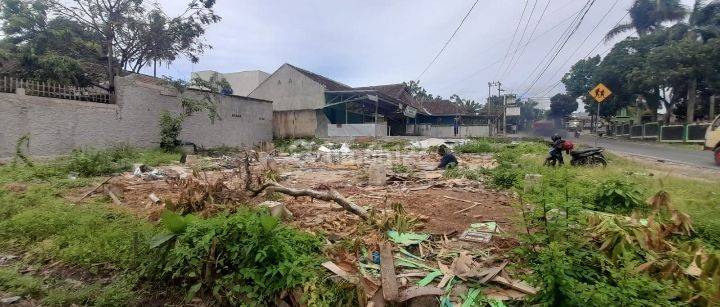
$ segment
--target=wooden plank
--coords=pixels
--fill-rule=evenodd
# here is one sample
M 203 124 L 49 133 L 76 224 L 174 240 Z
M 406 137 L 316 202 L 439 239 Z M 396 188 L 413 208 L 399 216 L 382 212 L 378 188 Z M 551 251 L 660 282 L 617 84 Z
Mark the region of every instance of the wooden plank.
M 109 195 L 115 204 L 120 206 L 122 203 L 116 194 L 114 193 L 106 186 L 104 188 L 105 192 Z
M 395 301 L 398 296 L 398 288 L 397 277 L 395 271 L 392 249 L 391 245 L 386 242 L 380 243 L 380 253 L 381 279 L 383 295 L 384 299 L 390 301 Z
M 504 268 L 509 262 L 506 259 L 500 266 L 493 268 L 491 268 L 491 271 L 479 282 L 481 283 L 485 283 L 490 280 L 496 277 Z
M 443 196 L 444 198 L 457 201 L 463 202 L 471 204 L 476 204 L 475 202 L 461 199 L 453 197 L 447 196 Z
M 500 276 L 497 276 L 492 279 L 492 281 L 518 291 L 528 294 L 533 295 L 537 294 L 538 290 L 537 289 L 522 281 L 514 281 L 504 278 Z
M 397 296 L 397 301 L 402 302 L 406 301 L 413 298 L 421 296 L 426 296 L 430 295 L 435 296 L 440 296 L 444 294 L 443 289 L 435 287 L 431 287 L 427 286 L 425 287 L 420 287 L 414 286 L 406 289 L 399 293 L 398 298 Z
M 338 266 L 334 263 L 330 261 L 328 261 L 323 263 L 322 262 L 322 266 L 326 268 L 335 274 L 339 276 L 345 280 L 353 284 L 358 284 L 359 280 L 357 277 L 352 275 Z
M 102 186 L 114 177 L 111 177 L 113 176 L 109 177 L 104 180 L 94 188 L 82 196 L 78 201 L 79 202 L 83 200 L 99 189 Z
M 479 205 L 481 204 L 479 203 L 475 202 L 477 203 L 474 203 L 473 205 L 461 210 L 454 212 L 454 214 L 458 214 L 469 210 L 478 206 Z

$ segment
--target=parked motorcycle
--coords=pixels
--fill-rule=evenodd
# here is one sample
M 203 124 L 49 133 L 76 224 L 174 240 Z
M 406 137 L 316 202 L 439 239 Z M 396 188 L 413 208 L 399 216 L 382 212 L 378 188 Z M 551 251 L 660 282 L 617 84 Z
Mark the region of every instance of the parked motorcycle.
M 602 165 L 603 167 L 607 166 L 607 161 L 602 152 L 605 150 L 602 148 L 589 148 L 589 149 L 573 151 L 570 152 L 571 159 L 570 164 L 573 166 L 598 166 Z M 559 162 L 557 158 L 549 154 L 544 163 L 545 166 L 555 166 Z
M 590 148 L 584 150 L 572 151 L 570 154 L 572 158 L 570 163 L 574 166 L 580 166 L 584 165 L 589 166 L 597 166 L 602 165 L 603 167 L 607 166 L 607 161 L 602 152 L 605 150 L 602 148 Z

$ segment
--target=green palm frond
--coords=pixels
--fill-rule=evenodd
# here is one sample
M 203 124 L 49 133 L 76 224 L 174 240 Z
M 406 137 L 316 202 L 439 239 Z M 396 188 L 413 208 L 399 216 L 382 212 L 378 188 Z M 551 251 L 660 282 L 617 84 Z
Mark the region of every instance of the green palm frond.
M 611 29 L 607 34 L 606 33 L 605 40 L 606 42 L 611 40 L 618 35 L 624 32 L 632 30 L 635 28 L 631 23 L 623 23 L 625 24 L 620 24 Z

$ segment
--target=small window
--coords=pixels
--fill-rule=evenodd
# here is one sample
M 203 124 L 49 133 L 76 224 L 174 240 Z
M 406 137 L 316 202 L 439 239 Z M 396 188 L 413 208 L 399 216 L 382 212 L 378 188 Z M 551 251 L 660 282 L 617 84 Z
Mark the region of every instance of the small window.
M 292 84 L 292 79 L 289 79 L 288 82 L 288 84 Z
M 281 80 L 278 80 L 277 85 L 281 85 Z

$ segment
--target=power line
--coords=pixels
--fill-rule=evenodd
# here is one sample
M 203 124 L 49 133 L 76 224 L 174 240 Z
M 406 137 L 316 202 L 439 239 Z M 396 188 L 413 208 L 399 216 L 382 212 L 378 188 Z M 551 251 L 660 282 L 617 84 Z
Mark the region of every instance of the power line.
M 559 22 L 548 29 L 539 34 L 531 40 L 527 41 L 522 47 L 527 48 L 531 43 L 556 29 L 572 18 L 578 16 L 579 11 L 571 15 L 564 18 Z M 465 81 L 473 77 L 479 73 L 487 69 L 489 67 L 484 67 L 474 72 L 466 77 L 465 77 L 458 81 L 451 83 L 442 89 L 446 89 L 456 85 Z M 490 47 L 476 55 L 481 55 L 489 51 L 494 50 L 494 47 Z M 501 59 L 499 59 L 489 65 L 493 65 L 501 61 Z
M 506 59 L 510 52 L 514 43 L 515 39 L 516 36 L 525 14 L 529 1 L 530 0 L 525 0 L 525 4 L 522 11 L 520 19 L 519 19 L 511 40 L 505 55 L 502 60 L 501 65 L 496 74 L 494 79 L 497 79 L 498 76 Z
M 548 0 L 539 18 L 532 31 L 528 40 L 528 42 L 532 41 L 532 39 L 542 20 L 545 15 L 546 11 L 548 8 L 551 1 L 552 0 Z M 515 60 L 510 67 L 507 72 L 508 74 L 512 72 L 512 71 L 518 63 L 520 59 L 525 53 L 529 44 L 525 44 L 522 49 L 519 56 Z
M 582 47 L 587 41 L 591 37 L 589 36 L 593 34 L 612 11 L 615 7 L 618 4 L 619 0 L 615 0 L 615 1 L 612 5 L 605 13 L 602 17 L 595 25 L 590 32 L 586 35 L 584 40 L 579 44 L 577 46 L 571 55 L 567 56 L 565 61 L 560 65 L 558 67 L 550 76 L 556 76 L 575 55 Z M 598 44 L 593 48 L 597 48 Z
M 585 11 L 580 18 L 577 24 L 573 30 L 569 34 L 558 50 L 552 58 L 537 77 L 528 88 L 521 96 L 523 96 L 528 93 L 537 82 L 544 74 L 557 57 L 562 50 L 570 39 L 577 31 L 587 14 L 594 4 L 596 0 L 589 0 L 589 5 Z
M 512 63 L 514 63 L 515 57 L 520 49 L 524 38 L 535 11 L 537 4 L 538 0 L 534 0 L 532 8 L 524 27 L 523 31 L 518 42 L 517 46 L 514 51 L 506 68 L 500 76 L 499 78 L 502 79 L 508 73 L 510 68 L 512 67 Z
M 604 42 L 605 42 L 604 38 L 601 38 L 593 47 L 582 59 L 586 59 L 587 58 Z M 543 94 L 543 95 L 547 95 L 547 94 L 558 86 L 561 81 L 561 80 L 555 84 L 551 87 L 545 90 Z M 617 21 L 613 27 L 613 28 L 620 24 L 629 14 L 629 12 L 627 12 L 621 19 Z M 609 46 L 611 47 L 607 49 L 604 52 L 600 53 L 601 56 L 605 54 L 611 50 L 613 46 Z M 635 31 L 633 30 L 628 36 L 632 35 Z M 561 67 L 565 65 L 567 62 L 560 66 Z M 579 48 L 575 50 L 577 51 Z
M 573 27 L 573 26 L 579 19 L 583 12 L 587 7 L 589 0 L 583 7 L 570 17 L 574 17 L 571 23 L 559 37 L 541 60 L 535 67 L 519 85 L 518 87 L 521 87 L 532 79 L 532 78 L 542 65 L 544 63 L 549 59 L 555 49 L 559 46 L 561 41 L 566 37 Z
M 453 39 L 469 16 L 479 1 L 480 0 L 476 0 L 470 8 L 450 37 L 443 46 L 433 59 L 424 70 L 420 73 L 416 79 L 419 83 L 421 77 L 422 77 L 437 60 L 440 56 L 445 50 L 451 41 Z

